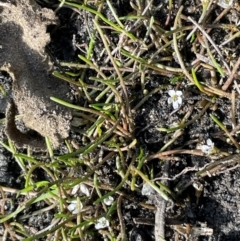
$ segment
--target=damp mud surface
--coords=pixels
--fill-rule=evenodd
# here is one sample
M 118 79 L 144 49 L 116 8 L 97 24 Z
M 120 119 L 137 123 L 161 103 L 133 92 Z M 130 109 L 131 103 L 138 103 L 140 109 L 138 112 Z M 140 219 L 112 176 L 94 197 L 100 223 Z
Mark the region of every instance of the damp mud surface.
M 149 196 L 141 195 L 142 180 L 137 180 L 137 190 L 131 192 L 126 184 L 122 190 L 122 219 L 126 228 L 127 241 L 160 241 L 156 237 L 156 214 L 159 210 L 164 225 L 159 232 L 163 232 L 167 241 L 187 240 L 198 241 L 240 241 L 240 173 L 238 151 L 236 147 L 228 142 L 225 133 L 210 117 L 211 113 L 230 129 L 232 125 L 231 107 L 233 102 L 223 95 L 212 104 L 212 99 L 207 95 L 202 95 L 200 89 L 184 80 L 177 86 L 183 93 L 182 106 L 176 111 L 168 102 L 168 90 L 176 88 L 173 80 L 167 90 L 160 87 L 169 83 L 169 75 L 156 75 L 149 72 L 143 87 L 148 93 L 158 88 L 133 114 L 135 131 L 134 136 L 137 141 L 137 148 L 142 149 L 150 158 L 145 161 L 143 172 L 153 176 L 153 180 L 165 183 L 175 194 L 174 205 L 159 198 L 154 192 Z M 33 1 L 0 1 L 1 22 L 0 27 L 0 67 L 3 72 L 0 78 L 2 84 L 9 90 L 8 95 L 9 101 L 2 97 L 1 115 L 6 118 L 7 136 L 21 148 L 34 145 L 43 150 L 42 137 L 49 137 L 58 154 L 67 152 L 65 147 L 57 149 L 62 140 L 70 136 L 77 144 L 82 145 L 81 132 L 70 131 L 70 121 L 72 117 L 71 111 L 50 101 L 51 96 L 66 100 L 67 93 L 72 90 L 66 83 L 51 76 L 53 65 L 45 50 L 47 44 L 55 59 L 64 62 L 75 62 L 79 54 L 83 54 L 85 41 L 89 41 L 89 30 L 93 25 L 91 14 L 66 8 L 61 9 L 55 14 L 52 10 L 58 6 L 57 2 L 47 5 L 44 1 L 40 1 L 41 7 Z M 0 184 L 5 187 L 20 189 L 24 187 L 24 181 L 21 177 L 22 172 L 10 154 L 1 146 L 0 151 Z M 32 235 L 47 227 L 55 217 L 53 210 L 28 218 L 29 214 L 45 207 L 44 202 L 38 202 L 25 211 L 24 225 L 31 228 Z M 202 116 L 179 131 L 179 135 L 168 150 L 175 150 L 179 155 L 160 160 L 154 154 L 161 152 L 160 148 L 174 138 L 171 132 L 158 130 L 174 126 L 186 119 L 194 118 L 200 115 Z M 122 181 L 116 171 L 116 161 L 112 156 L 98 171 L 98 182 L 115 187 Z M 128 82 L 128 92 L 131 98 L 131 107 L 136 106 L 145 96 L 141 88 L 141 74 L 134 83 Z M 163 27 L 167 20 L 172 25 L 180 5 L 175 3 L 170 17 L 166 4 L 155 13 L 155 17 Z M 184 8 L 183 13 L 197 19 L 202 15 L 199 9 L 200 1 L 182 1 Z M 28 134 L 19 139 L 13 117 L 18 113 L 26 127 L 37 132 L 40 136 Z M 198 146 L 206 145 L 206 139 L 211 139 L 216 147 L 221 150 L 221 155 L 201 155 Z M 114 2 L 114 7 L 119 16 L 131 15 L 133 9 L 129 2 L 123 0 Z M 229 62 L 235 63 L 240 54 L 239 39 L 235 39 L 228 47 Z M 237 25 L 240 15 L 238 8 L 232 8 L 222 20 L 221 24 L 229 23 Z M 189 64 L 196 58 L 184 40 L 179 45 L 184 61 Z M 103 44 L 96 38 L 96 48 L 93 55 L 98 65 L 104 67 L 102 50 Z M 224 31 L 215 29 L 211 36 L 219 46 L 224 40 Z M 208 69 L 200 69 L 198 76 L 201 81 L 212 82 L 211 74 Z M 213 14 L 206 20 L 210 25 L 223 10 L 220 6 L 214 5 Z M 44 175 L 40 169 L 33 174 L 36 181 L 50 180 L 49 175 Z M 240 122 L 240 104 L 238 94 L 235 103 L 237 126 Z M 167 66 L 179 68 L 179 63 L 172 54 Z M 88 101 L 81 96 L 70 100 L 75 104 L 80 105 Z M 116 230 L 120 232 L 118 216 L 114 216 L 111 221 Z M 23 201 L 12 192 L 8 194 L 16 203 L 15 207 Z M 80 177 L 84 171 L 78 166 L 74 166 L 74 176 Z M 48 25 L 58 25 L 58 29 L 51 34 L 46 32 Z M 107 30 L 112 43 L 118 43 L 119 39 L 114 34 Z M 113 19 L 111 11 L 105 6 L 104 15 Z M 88 241 L 103 240 L 101 236 L 97 234 Z M 44 152 L 38 158 L 49 161 Z M 125 155 L 127 165 L 131 162 L 131 156 Z M 92 69 L 86 71 L 86 77 L 91 77 Z M 5 226 L 1 226 L 0 232 L 3 236 Z M 153 1 L 157 7 L 163 1 Z M 126 47 L 138 47 L 133 42 Z M 167 175 L 162 175 L 167 171 L 164 162 L 168 162 Z M 103 156 L 107 154 L 108 148 L 103 149 Z M 195 150 L 198 155 L 194 155 L 188 150 Z M 161 205 L 165 205 L 164 212 L 160 210 Z M 239 143 L 240 139 L 236 134 L 235 138 Z M 239 73 L 235 80 L 239 82 Z M 3 129 L 0 135 L 5 136 Z M 203 112 L 207 104 L 208 108 Z

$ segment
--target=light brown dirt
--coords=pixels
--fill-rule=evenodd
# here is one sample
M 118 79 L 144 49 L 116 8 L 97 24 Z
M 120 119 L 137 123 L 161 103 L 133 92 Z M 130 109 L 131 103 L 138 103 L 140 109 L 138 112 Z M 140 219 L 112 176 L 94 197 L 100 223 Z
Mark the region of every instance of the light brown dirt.
M 66 108 L 56 104 L 49 99 L 52 96 L 62 99 L 66 99 L 66 95 L 68 91 L 67 84 L 51 76 L 49 72 L 53 66 L 45 51 L 45 46 L 50 40 L 50 35 L 46 33 L 47 25 L 56 24 L 57 20 L 53 11 L 49 9 L 41 8 L 32 0 L 28 0 L 8 1 L 0 0 L 0 70 L 7 71 L 13 79 L 13 84 L 12 88 L 13 98 L 18 112 L 22 117 L 24 124 L 29 128 L 37 132 L 44 137 L 49 137 L 54 148 L 58 147 L 62 140 L 69 136 L 70 123 L 72 116 L 70 111 Z M 15 129 L 10 126 L 11 120 L 7 120 L 6 134 L 20 147 L 32 146 L 34 149 L 34 143 L 31 138 L 25 138 L 21 139 L 21 135 L 14 133 Z M 13 116 L 6 114 L 7 118 Z

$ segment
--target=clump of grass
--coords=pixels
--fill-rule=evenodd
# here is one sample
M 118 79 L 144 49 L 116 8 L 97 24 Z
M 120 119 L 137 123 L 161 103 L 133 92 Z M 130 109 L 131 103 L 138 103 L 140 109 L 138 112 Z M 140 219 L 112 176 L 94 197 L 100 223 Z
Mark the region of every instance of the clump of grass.
M 162 6 L 154 6 L 151 0 L 148 4 L 143 1 L 130 1 L 133 12 L 129 15 L 119 17 L 112 3 L 108 0 L 98 2 L 94 7 L 91 1 L 85 1 L 85 5 L 69 1 L 61 1 L 60 7 L 70 8 L 77 14 L 91 16 L 93 29 L 88 28 L 88 32 L 85 53 L 78 56 L 78 62 L 60 62 L 65 72 L 54 71 L 53 75 L 74 86 L 78 92 L 83 104 L 74 104 L 52 97 L 51 100 L 74 110 L 75 115 L 82 124 L 76 131 L 81 133 L 81 141 L 78 147 L 74 146 L 70 140 L 65 141 L 66 152 L 62 154 L 52 151 L 51 142 L 46 138 L 48 150 L 47 157 L 34 156 L 29 149 L 27 153 L 19 153 L 10 140 L 6 143 L 0 142 L 13 156 L 21 169 L 25 184 L 23 190 L 16 190 L 3 187 L 0 190 L 5 203 L 10 202 L 13 210 L 1 214 L 0 221 L 5 227 L 5 237 L 10 236 L 12 240 L 23 240 L 27 241 L 40 239 L 53 240 L 91 240 L 95 237 L 105 240 L 129 240 L 129 235 L 122 212 L 122 204 L 125 199 L 132 200 L 129 193 L 134 192 L 139 193 L 139 183 L 146 182 L 165 200 L 174 200 L 176 195 L 166 186 L 154 181 L 154 168 L 148 167 L 150 160 L 157 159 L 161 161 L 178 160 L 177 154 L 205 156 L 200 150 L 183 148 L 184 145 L 176 149 L 172 148 L 174 144 L 184 133 L 185 129 L 198 120 L 213 106 L 215 99 L 225 97 L 232 99 L 232 94 L 220 89 L 219 83 L 211 85 L 203 80 L 198 81 L 198 75 L 203 68 L 210 68 L 214 73 L 219 72 L 222 77 L 230 73 L 230 69 L 221 52 L 210 37 L 211 30 L 216 28 L 225 29 L 229 36 L 230 26 L 215 23 L 210 26 L 204 23 L 211 12 L 210 3 L 204 5 L 200 19 L 201 27 L 197 22 L 183 14 L 183 6 L 174 14 L 172 1 L 168 1 L 169 11 L 164 27 L 155 16 Z M 163 93 L 170 88 L 183 88 L 186 93 L 192 85 L 199 90 L 199 94 L 206 100 L 198 114 L 193 115 L 194 109 L 200 102 L 196 103 L 183 117 L 179 123 L 169 127 L 156 127 L 157 131 L 165 132 L 169 135 L 168 141 L 155 153 L 146 153 L 137 141 L 134 120 L 134 114 L 156 93 Z M 31 216 L 40 215 L 50 211 L 54 214 L 51 221 L 45 230 L 31 231 L 22 223 L 29 218 L 29 214 L 23 214 L 24 209 L 35 208 L 42 201 L 45 207 L 33 212 Z M 109 162 L 114 163 L 115 167 L 114 172 L 119 179 L 117 183 L 104 183 L 102 168 Z M 191 37 L 190 44 L 196 56 L 196 61 L 192 63 L 184 61 L 180 45 Z M 223 129 L 238 150 L 240 146 L 231 135 L 231 131 L 212 115 L 208 115 Z M 6 198 L 5 192 L 17 193 L 18 197 L 24 196 L 23 202 L 13 207 L 12 200 Z M 105 217 L 110 224 L 102 230 L 96 230 L 94 225 L 101 217 Z M 137 83 L 141 86 L 142 99 L 131 95 L 131 91 Z M 150 90 L 146 87 L 150 78 L 156 78 L 159 82 L 157 87 Z M 75 215 L 69 211 L 67 206 L 75 201 L 78 211 Z M 34 174 L 39 169 L 45 176 L 45 180 L 35 180 Z M 90 195 L 86 197 L 78 188 L 84 184 L 89 189 Z M 209 62 L 205 63 L 199 58 L 198 51 L 209 56 Z M 115 197 L 112 206 L 106 206 L 104 200 L 110 196 Z M 98 44 L 102 45 L 101 60 L 95 58 Z M 111 21 L 105 15 L 106 10 L 112 17 Z M 229 42 L 233 41 L 235 37 L 227 37 Z M 199 33 L 205 36 L 201 41 Z M 170 20 L 174 16 L 174 23 Z

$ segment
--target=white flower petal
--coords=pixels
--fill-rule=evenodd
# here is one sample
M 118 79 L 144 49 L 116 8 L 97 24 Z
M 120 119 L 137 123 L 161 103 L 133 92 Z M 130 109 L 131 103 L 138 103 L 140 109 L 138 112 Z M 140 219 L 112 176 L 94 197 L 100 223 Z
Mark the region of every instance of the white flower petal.
M 170 90 L 169 89 L 168 94 L 172 97 L 176 94 L 175 90 Z
M 77 209 L 77 208 L 71 212 L 73 213 L 71 214 L 79 214 L 80 213 L 80 209 Z
M 202 145 L 200 149 L 206 154 L 209 155 L 213 153 L 214 147 L 205 145 Z
M 178 101 L 173 101 L 173 107 L 174 109 L 178 109 L 179 105 Z
M 233 0 L 220 0 L 216 3 L 223 8 L 227 8 L 233 5 Z
M 108 227 L 109 227 L 109 221 L 104 217 L 102 217 L 98 219 L 96 224 L 95 225 L 95 229 L 98 229 L 96 230 L 101 229 Z
M 71 192 L 72 195 L 75 195 L 79 189 L 80 185 L 78 184 L 74 186 Z
M 83 206 L 83 205 L 80 201 L 79 203 L 79 207 L 77 201 L 78 200 L 75 200 L 71 201 L 71 202 L 67 207 L 68 210 L 73 214 L 78 214 L 81 210 Z
M 111 196 L 108 197 L 103 200 L 106 205 L 108 206 L 112 205 L 113 201 L 114 203 L 114 198 Z
M 80 189 L 83 194 L 85 194 L 88 198 L 90 196 L 90 192 L 89 189 L 85 184 L 81 183 L 80 185 Z
M 173 102 L 173 98 L 171 97 L 169 97 L 168 100 L 168 104 L 171 104 Z
M 182 96 L 182 91 L 176 91 L 176 95 L 180 97 Z
M 207 144 L 208 146 L 212 146 L 213 148 L 214 144 L 211 139 L 207 139 Z
M 149 185 L 150 184 L 144 183 L 141 191 L 142 195 L 147 196 L 155 194 L 155 193 L 154 189 Z
M 207 145 L 204 145 L 200 146 L 200 148 L 202 151 L 203 152 L 207 154 L 209 153 L 209 151 L 210 147 Z
M 76 203 L 72 203 L 68 205 L 67 208 L 70 212 L 74 211 L 76 207 Z
M 177 101 L 179 104 L 180 106 L 182 103 L 182 98 L 180 97 L 178 97 Z

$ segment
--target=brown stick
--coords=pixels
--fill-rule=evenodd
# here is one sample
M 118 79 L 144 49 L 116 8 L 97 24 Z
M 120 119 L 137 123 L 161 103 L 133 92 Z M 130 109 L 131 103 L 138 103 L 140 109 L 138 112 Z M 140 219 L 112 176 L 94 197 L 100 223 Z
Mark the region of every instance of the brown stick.
M 226 91 L 231 83 L 232 83 L 234 76 L 237 71 L 240 64 L 240 57 L 239 57 L 233 68 L 233 69 L 230 75 L 225 83 L 222 87 L 222 90 Z

